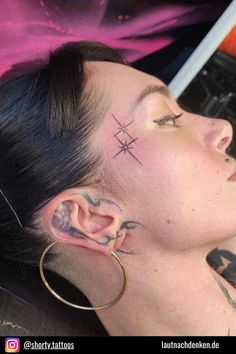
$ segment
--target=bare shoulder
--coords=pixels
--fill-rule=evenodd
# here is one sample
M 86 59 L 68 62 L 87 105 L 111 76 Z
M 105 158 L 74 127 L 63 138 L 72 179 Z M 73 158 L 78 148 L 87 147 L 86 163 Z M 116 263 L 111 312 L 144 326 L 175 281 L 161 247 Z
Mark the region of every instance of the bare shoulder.
M 235 288 L 236 288 L 236 235 L 234 238 L 229 241 L 226 242 L 220 246 L 212 250 L 207 256 L 207 261 L 209 265 Z

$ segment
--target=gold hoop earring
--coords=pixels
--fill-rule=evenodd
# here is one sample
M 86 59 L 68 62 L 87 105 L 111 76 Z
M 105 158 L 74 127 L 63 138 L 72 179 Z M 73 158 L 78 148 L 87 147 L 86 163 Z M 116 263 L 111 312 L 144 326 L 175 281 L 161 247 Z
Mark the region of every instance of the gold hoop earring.
M 55 241 L 46 248 L 43 253 L 41 257 L 39 267 L 41 279 L 46 287 L 52 295 L 62 302 L 72 307 L 74 307 L 83 310 L 97 310 L 109 307 L 111 306 L 121 298 L 123 294 L 126 287 L 126 283 L 127 279 L 125 269 L 122 263 L 116 254 L 113 251 L 111 254 L 118 262 L 122 270 L 123 274 L 123 284 L 122 289 L 119 295 L 112 301 L 106 304 L 100 306 L 94 307 L 88 307 L 82 306 L 72 303 L 61 297 L 58 293 L 54 291 L 50 285 L 48 283 L 45 277 L 43 267 L 43 263 L 45 256 L 50 249 L 59 242 Z

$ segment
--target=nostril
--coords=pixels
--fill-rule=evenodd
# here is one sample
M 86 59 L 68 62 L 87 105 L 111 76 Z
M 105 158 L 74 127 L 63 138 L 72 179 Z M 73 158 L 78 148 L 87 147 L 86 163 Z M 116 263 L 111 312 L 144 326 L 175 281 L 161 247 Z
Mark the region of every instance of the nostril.
M 222 148 L 228 143 L 229 139 L 230 138 L 226 137 L 222 139 L 221 139 L 220 143 L 218 145 L 218 149 L 221 149 Z

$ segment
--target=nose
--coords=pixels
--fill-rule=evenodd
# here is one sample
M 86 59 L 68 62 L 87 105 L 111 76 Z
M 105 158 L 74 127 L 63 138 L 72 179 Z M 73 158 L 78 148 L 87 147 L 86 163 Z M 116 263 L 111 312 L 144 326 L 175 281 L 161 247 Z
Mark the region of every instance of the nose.
M 210 144 L 211 148 L 217 150 L 221 152 L 225 152 L 225 151 L 229 146 L 231 143 L 233 139 L 233 129 L 232 124 L 228 121 L 224 119 L 216 119 L 212 118 L 210 123 L 210 127 L 207 138 L 209 144 Z

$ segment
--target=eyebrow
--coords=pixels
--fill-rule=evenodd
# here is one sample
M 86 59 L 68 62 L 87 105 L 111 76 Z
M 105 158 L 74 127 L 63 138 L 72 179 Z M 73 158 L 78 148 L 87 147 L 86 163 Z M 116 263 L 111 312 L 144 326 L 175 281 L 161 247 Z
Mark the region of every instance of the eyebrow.
M 171 96 L 170 92 L 167 86 L 166 86 L 162 84 L 158 85 L 159 84 L 150 84 L 142 90 L 140 94 L 138 96 L 135 102 L 136 105 L 140 104 L 147 96 L 154 93 L 158 93 L 168 98 L 172 97 Z

